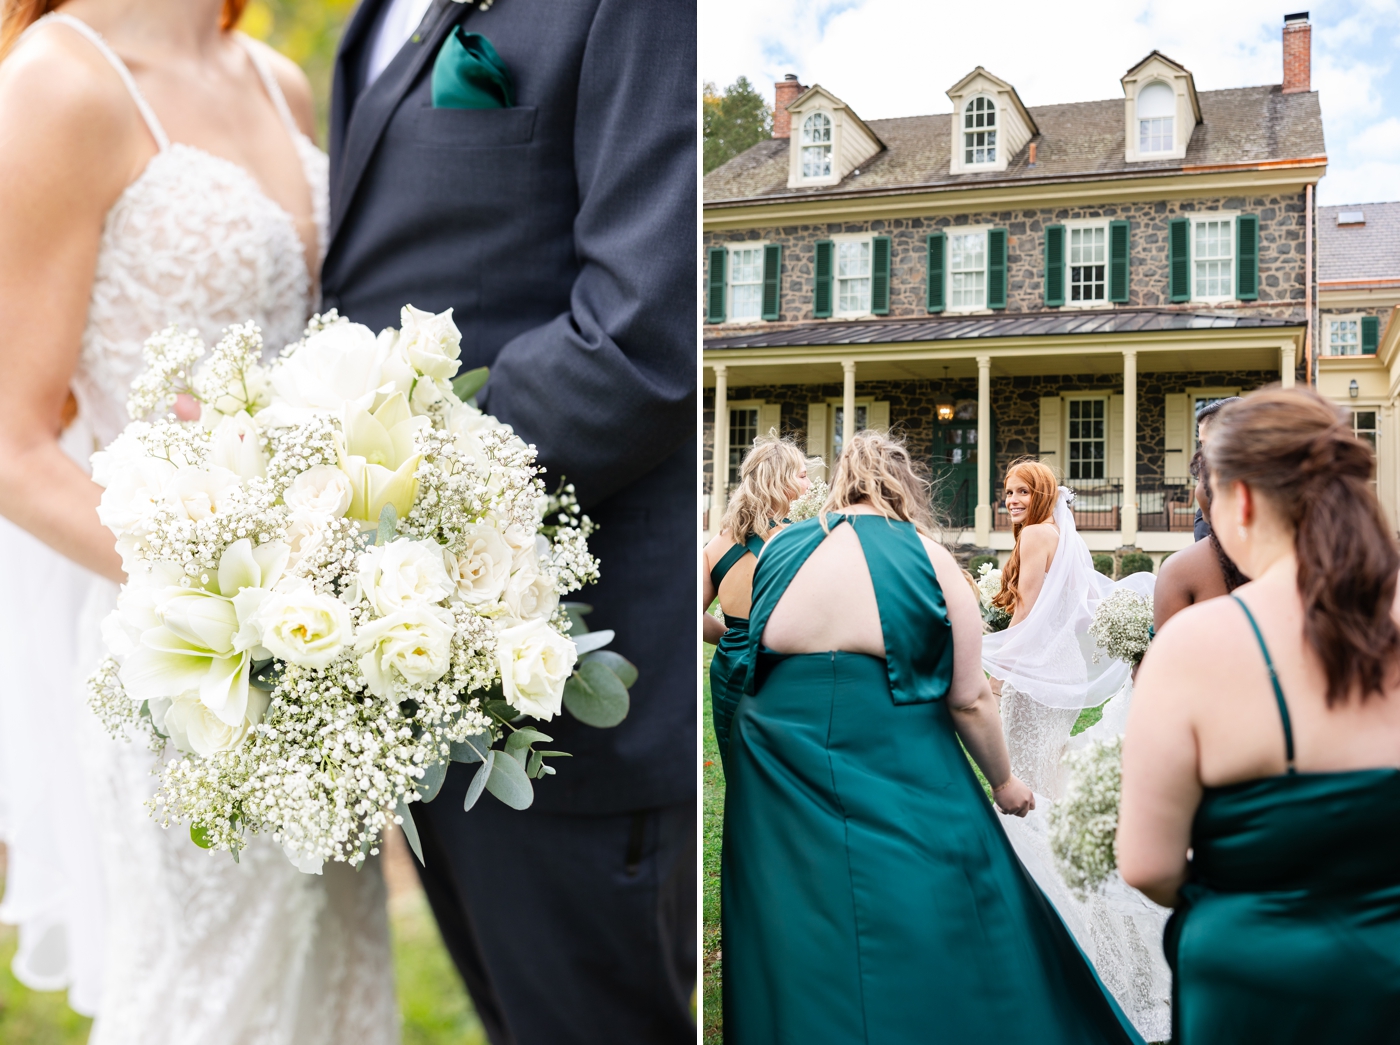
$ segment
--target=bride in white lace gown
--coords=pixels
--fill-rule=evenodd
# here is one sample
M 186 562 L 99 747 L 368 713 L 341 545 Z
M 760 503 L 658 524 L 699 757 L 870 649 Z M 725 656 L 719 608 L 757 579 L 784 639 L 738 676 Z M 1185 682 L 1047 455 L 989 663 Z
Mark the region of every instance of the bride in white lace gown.
M 32 25 L 0 55 L 0 367 L 0 510 L 9 520 L 0 536 L 0 664 L 0 836 L 8 845 L 8 880 L 0 917 L 21 927 L 15 973 L 35 989 L 67 989 L 74 1008 L 98 1015 L 90 1041 L 99 1045 L 389 1045 L 399 1039 L 381 868 L 373 858 L 359 873 L 335 863 L 321 875 L 302 874 L 270 841 L 254 839 L 240 859 L 196 848 L 184 827 L 159 828 L 149 812 L 154 756 L 143 745 L 105 737 L 86 707 L 83 680 L 101 656 L 100 622 L 114 604 L 122 566 L 94 511 L 100 492 L 87 476 L 89 455 L 114 437 L 126 421 L 125 403 L 146 336 L 172 323 L 196 328 L 210 344 L 228 324 L 256 319 L 272 352 L 299 336 L 314 304 L 327 218 L 327 159 L 308 139 L 310 93 L 290 62 L 220 25 L 243 6 L 235 0 L 73 0 Z M 304 116 L 297 123 L 282 86 L 295 89 Z
M 1049 844 L 1047 818 L 1063 787 L 1062 762 L 1067 750 L 1123 733 L 1132 692 L 1127 664 L 1105 658 L 1094 662 L 1094 641 L 1086 632 L 1098 602 L 1114 590 L 1115 584 L 1094 571 L 1087 547 L 1077 533 L 1067 491 L 1057 487 L 1053 472 L 1037 462 L 1019 462 L 1007 470 L 1007 502 L 1017 537 L 1017 569 L 1003 571 L 1003 592 L 1007 592 L 1007 574 L 1015 575 L 1012 625 L 983 639 L 984 668 L 1000 685 L 1001 710 L 1013 771 L 1036 795 L 1036 808 L 1022 820 L 1003 824 L 1020 859 L 1049 898 L 1124 1011 L 1148 1042 L 1170 1038 L 1170 973 L 1162 951 L 1162 933 L 1170 911 L 1155 904 L 1114 875 L 1102 889 L 1081 900 L 1070 891 L 1056 867 Z M 1105 708 L 1099 723 L 1074 738 L 1070 733 L 1082 709 L 1101 705 Z M 1151 598 L 1153 575 L 1137 573 L 1119 583 Z

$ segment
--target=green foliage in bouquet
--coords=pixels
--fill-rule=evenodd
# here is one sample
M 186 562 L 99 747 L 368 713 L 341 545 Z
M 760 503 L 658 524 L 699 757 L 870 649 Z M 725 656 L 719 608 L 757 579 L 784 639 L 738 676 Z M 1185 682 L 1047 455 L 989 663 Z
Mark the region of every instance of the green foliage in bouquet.
M 1067 757 L 1068 780 L 1064 795 L 1050 810 L 1049 831 L 1051 849 L 1067 885 L 1082 901 L 1116 872 L 1116 834 L 1121 797 L 1121 736 L 1109 740 L 1098 741 Z

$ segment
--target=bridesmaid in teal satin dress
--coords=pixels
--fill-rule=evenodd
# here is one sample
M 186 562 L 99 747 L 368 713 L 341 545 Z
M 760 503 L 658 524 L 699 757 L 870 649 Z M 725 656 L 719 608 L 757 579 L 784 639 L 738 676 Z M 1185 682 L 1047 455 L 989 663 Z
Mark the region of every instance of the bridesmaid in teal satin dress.
M 1233 1045 L 1237 1043 L 1378 1045 L 1400 1041 L 1400 637 L 1395 594 L 1400 555 L 1370 485 L 1375 456 L 1333 406 L 1309 391 L 1263 391 L 1220 410 L 1205 454 L 1211 478 L 1213 527 L 1227 554 L 1254 580 L 1228 597 L 1204 602 L 1173 615 L 1154 642 L 1140 669 L 1125 740 L 1118 860 L 1125 881 L 1176 910 L 1167 927 L 1165 949 L 1173 971 L 1174 1041 L 1186 1045 Z
M 1048 901 L 1019 863 L 961 746 L 960 737 L 994 784 L 1001 809 L 1024 815 L 1034 798 L 1011 774 L 1000 722 L 980 665 L 980 614 L 955 561 L 943 548 L 923 540 L 909 517 L 926 518 L 927 486 L 917 480 L 902 445 L 872 431 L 852 438 L 838 465 L 828 505 L 845 508 L 824 517 L 795 524 L 773 539 L 758 562 L 744 686 L 729 739 L 722 880 L 724 1035 L 729 1045 L 820 1045 L 824 1043 L 1042 1045 L 1141 1043 Z
M 757 439 L 741 465 L 740 484 L 731 496 L 717 537 L 708 544 L 703 552 L 702 620 L 704 640 L 717 646 L 710 669 L 713 724 L 722 761 L 727 753 L 730 724 L 739 695 L 735 672 L 748 644 L 748 616 L 754 565 L 767 540 L 785 525 L 787 508 L 810 488 L 805 457 L 792 441 L 770 437 Z M 705 611 L 718 598 L 724 617 L 723 624 Z

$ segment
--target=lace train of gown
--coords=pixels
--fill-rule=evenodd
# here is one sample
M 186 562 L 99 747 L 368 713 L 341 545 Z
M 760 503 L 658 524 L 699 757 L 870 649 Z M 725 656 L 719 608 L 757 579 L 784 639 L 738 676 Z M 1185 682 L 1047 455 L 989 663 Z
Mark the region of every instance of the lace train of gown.
M 1126 885 L 1115 872 L 1105 885 L 1082 901 L 1072 893 L 1056 868 L 1048 837 L 1048 815 L 1063 786 L 1063 757 L 1067 749 L 1077 748 L 1098 739 L 1122 735 L 1131 698 L 1130 681 L 1105 706 L 1101 721 L 1075 738 L 1070 736 L 1079 709 L 1047 708 L 1006 682 L 1002 688 L 1001 709 L 1013 772 L 1036 793 L 1036 809 L 1023 818 L 999 817 L 1019 858 L 1057 909 L 1104 983 L 1139 1032 L 1148 1042 L 1168 1040 L 1171 1033 L 1170 1005 L 1171 975 L 1162 951 L 1162 933 L 1170 912 Z
M 12 527 L 0 534 L 0 565 L 13 593 L 0 609 L 0 661 L 8 666 L 0 691 L 0 825 L 9 850 L 9 882 L 0 915 L 21 925 L 15 973 L 36 989 L 67 989 L 77 1010 L 97 1013 L 89 1045 L 395 1045 L 399 1036 L 382 869 L 374 858 L 360 872 L 329 864 L 322 876 L 301 874 L 272 841 L 254 837 L 236 864 L 229 855 L 196 848 L 183 825 L 161 830 L 146 805 L 154 790 L 154 756 L 145 745 L 108 738 L 86 707 L 84 681 L 103 654 L 99 624 L 115 605 L 117 586 L 91 575 Z M 232 323 L 256 320 L 272 353 L 299 336 L 316 293 L 294 220 L 241 167 L 196 148 L 170 142 L 124 66 L 91 29 L 72 17 L 51 13 L 29 32 L 79 32 L 106 56 L 128 87 L 160 150 L 107 214 L 74 390 L 81 411 L 63 440 L 68 454 L 81 463 L 120 431 L 144 339 L 171 323 L 196 328 L 210 344 Z M 304 162 L 324 250 L 327 207 L 327 158 L 297 130 L 276 83 L 251 47 L 250 55 Z M 67 739 L 70 763 L 54 764 Z

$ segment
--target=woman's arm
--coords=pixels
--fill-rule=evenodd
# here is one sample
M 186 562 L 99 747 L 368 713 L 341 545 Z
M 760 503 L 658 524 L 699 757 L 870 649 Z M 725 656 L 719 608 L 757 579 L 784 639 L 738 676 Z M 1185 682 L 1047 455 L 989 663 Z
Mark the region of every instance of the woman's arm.
M 710 545 L 702 551 L 701 563 L 702 585 L 701 618 L 702 622 L 702 638 L 705 643 L 716 644 L 727 629 L 723 623 L 708 612 L 718 596 L 717 590 L 711 578 L 709 558 Z
M 1024 529 L 1020 536 L 1020 570 L 1017 586 L 1019 597 L 1009 626 L 1014 626 L 1026 618 L 1032 610 L 1042 588 L 1058 543 L 1058 535 L 1053 528 L 1045 524 L 1035 524 Z
M 113 536 L 97 519 L 100 488 L 60 449 L 59 441 L 86 320 L 102 230 L 108 210 L 156 149 L 119 79 L 96 51 L 71 31 L 55 26 L 37 35 L 0 65 L 0 312 L 0 508 L 4 516 L 77 563 L 114 580 L 125 579 Z
M 927 538 L 923 539 L 943 593 L 953 634 L 954 654 L 953 677 L 947 697 L 955 728 L 971 756 L 993 787 L 995 800 L 1003 812 L 1021 816 L 1034 807 L 1034 799 L 1028 788 L 1012 775 L 1000 717 L 981 665 L 981 640 L 983 623 L 975 598 L 965 582 L 959 566 L 947 551 Z

